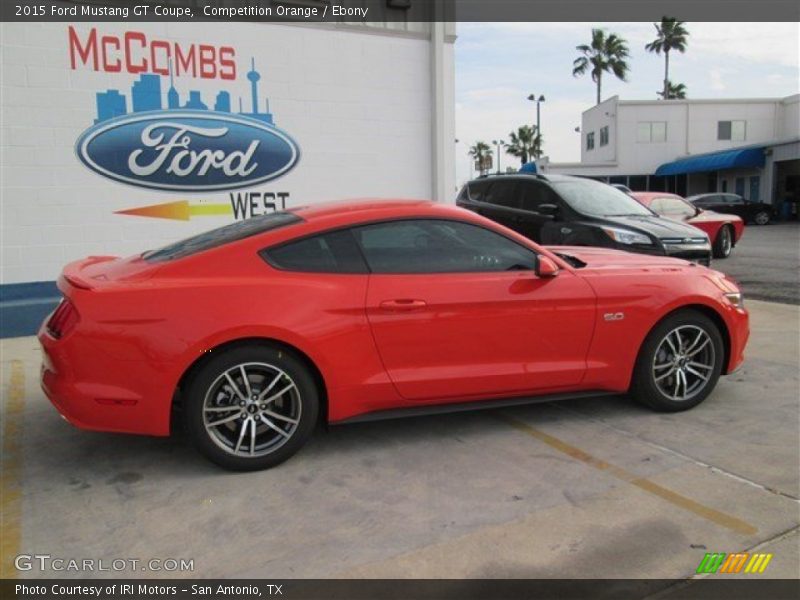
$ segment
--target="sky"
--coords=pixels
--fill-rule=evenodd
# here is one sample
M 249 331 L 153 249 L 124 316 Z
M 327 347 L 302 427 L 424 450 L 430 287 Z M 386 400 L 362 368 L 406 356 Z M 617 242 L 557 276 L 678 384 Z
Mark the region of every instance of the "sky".
M 526 100 L 528 94 L 544 95 L 546 99 L 541 105 L 541 127 L 544 140 L 544 153 L 554 162 L 580 161 L 580 135 L 574 131 L 581 121 L 581 113 L 595 103 L 595 85 L 589 74 L 575 79 L 572 75 L 572 61 L 580 55 L 574 46 L 590 42 L 592 27 L 599 27 L 618 34 L 627 39 L 630 53 L 628 82 L 619 81 L 610 74 L 603 74 L 603 100 L 617 94 L 622 99 L 657 99 L 656 92 L 663 87 L 664 56 L 645 52 L 644 45 L 656 38 L 653 23 L 546 23 L 458 23 L 455 47 L 456 73 L 456 94 L 457 182 L 464 182 L 470 175 L 469 147 L 477 140 L 508 139 L 508 134 L 522 124 L 535 124 L 535 103 Z M 689 22 L 685 24 L 690 34 L 686 54 L 671 52 L 670 57 L 670 80 L 687 85 L 688 98 L 732 98 L 781 97 L 800 93 L 800 23 L 697 23 Z M 501 168 L 519 164 L 519 159 L 502 153 Z

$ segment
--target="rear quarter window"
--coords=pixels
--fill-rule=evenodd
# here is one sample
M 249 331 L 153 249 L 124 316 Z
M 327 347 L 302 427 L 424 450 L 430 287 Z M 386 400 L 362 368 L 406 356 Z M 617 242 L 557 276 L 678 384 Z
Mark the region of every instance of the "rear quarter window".
M 263 233 L 303 221 L 299 216 L 288 212 L 277 212 L 243 220 L 184 239 L 159 249 L 145 252 L 141 257 L 148 261 L 159 262 L 173 260 L 191 255 Z
M 368 269 L 350 230 L 340 230 L 316 235 L 265 249 L 260 252 L 261 257 L 269 264 L 279 270 L 302 272 L 335 273 L 348 273 L 352 274 L 367 273 Z

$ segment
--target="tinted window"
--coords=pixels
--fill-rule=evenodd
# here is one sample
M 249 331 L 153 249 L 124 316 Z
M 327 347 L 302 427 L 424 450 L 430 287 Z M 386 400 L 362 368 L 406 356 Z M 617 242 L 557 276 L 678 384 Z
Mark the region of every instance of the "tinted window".
M 543 184 L 536 182 L 521 182 L 518 188 L 518 194 L 520 198 L 520 206 L 523 210 L 527 210 L 533 212 L 539 212 L 539 207 L 543 204 L 552 204 L 559 205 L 558 199 L 549 187 Z
M 429 273 L 502 271 L 518 269 L 531 269 L 535 267 L 536 256 L 534 252 L 498 234 L 474 225 L 448 220 L 406 220 L 368 225 L 352 230 L 360 244 L 371 271 L 377 273 Z
M 724 202 L 728 204 L 742 204 L 744 199 L 739 196 L 733 195 L 724 195 L 723 198 Z
M 500 206 L 514 208 L 519 208 L 518 198 L 515 191 L 517 184 L 515 181 L 506 181 L 494 181 L 483 200 L 485 202 Z
M 148 261 L 166 261 L 187 256 L 272 230 L 302 221 L 300 217 L 292 213 L 284 212 L 276 212 L 269 214 L 250 218 L 197 235 L 179 241 L 162 248 L 146 252 L 141 256 Z
M 478 181 L 469 183 L 466 187 L 469 199 L 473 201 L 484 201 L 485 196 L 491 181 Z
M 306 238 L 261 251 L 261 256 L 274 267 L 283 270 L 309 272 L 345 273 L 367 273 L 368 269 L 354 240 L 352 233 L 348 230 L 342 230 Z
M 571 181 L 554 182 L 552 185 L 564 201 L 572 208 L 583 215 L 601 217 L 631 215 L 652 215 L 651 211 L 625 193 L 607 184 L 589 180 L 575 180 Z

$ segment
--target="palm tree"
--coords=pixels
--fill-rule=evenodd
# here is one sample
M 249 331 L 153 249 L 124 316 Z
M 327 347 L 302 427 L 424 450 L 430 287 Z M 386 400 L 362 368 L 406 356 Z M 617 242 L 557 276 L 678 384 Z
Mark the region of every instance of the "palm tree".
M 657 92 L 657 95 L 662 97 L 662 99 L 686 99 L 687 90 L 686 85 L 682 83 L 674 84 L 669 81 L 667 96 L 668 97 L 664 98 L 664 92 L 662 91 Z
M 592 39 L 590 45 L 580 45 L 575 48 L 583 54 L 573 61 L 573 76 L 582 75 L 589 71 L 593 80 L 596 84 L 597 90 L 597 104 L 601 103 L 601 88 L 603 72 L 611 72 L 620 80 L 625 81 L 629 68 L 626 60 L 629 55 L 627 43 L 623 38 L 613 33 L 607 34 L 603 29 L 592 29 Z
M 669 54 L 671 50 L 677 50 L 684 54 L 688 43 L 687 39 L 689 34 L 684 26 L 684 22 L 663 16 L 660 24 L 653 23 L 657 33 L 657 37 L 653 42 L 646 44 L 645 49 L 649 52 L 654 52 L 659 55 L 663 50 L 665 58 L 665 67 L 662 97 L 669 100 Z
M 492 156 L 493 152 L 489 144 L 482 141 L 477 141 L 474 145 L 469 148 L 468 154 L 475 159 L 479 166 L 479 171 L 482 176 L 488 170 L 488 163 L 487 159 Z
M 506 147 L 506 152 L 511 155 L 520 158 L 520 163 L 524 165 L 532 158 L 539 158 L 542 153 L 542 138 L 541 134 L 537 132 L 535 126 L 523 125 L 514 132 L 509 133 L 510 142 Z

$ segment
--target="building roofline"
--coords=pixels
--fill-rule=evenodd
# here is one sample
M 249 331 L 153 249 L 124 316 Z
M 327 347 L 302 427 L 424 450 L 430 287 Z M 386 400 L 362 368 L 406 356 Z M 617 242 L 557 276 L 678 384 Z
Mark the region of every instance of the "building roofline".
M 615 101 L 617 105 L 626 106 L 653 106 L 699 104 L 727 104 L 760 103 L 767 104 L 786 103 L 792 101 L 800 101 L 800 94 L 791 94 L 791 95 L 780 97 L 762 97 L 758 98 L 754 97 L 736 98 L 694 98 L 661 100 L 657 99 L 621 100 L 618 95 L 612 96 L 597 104 L 583 111 L 582 115 L 590 112 L 605 104 Z

